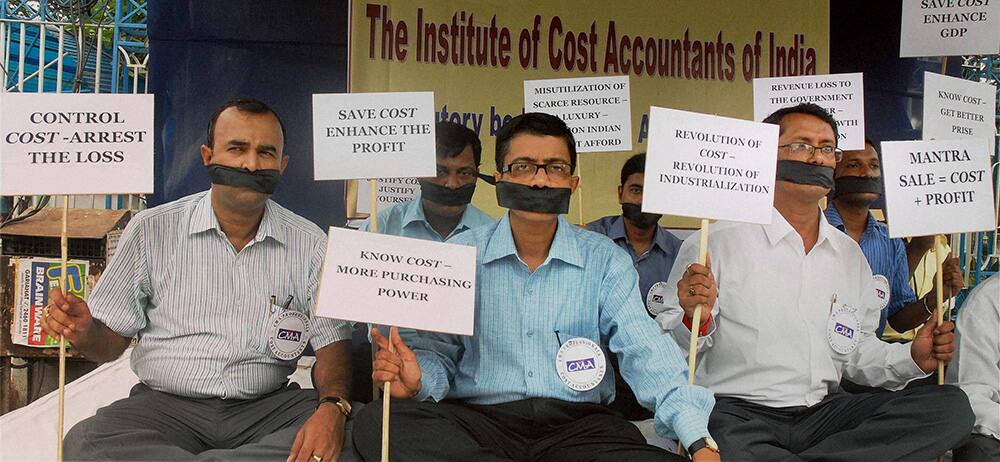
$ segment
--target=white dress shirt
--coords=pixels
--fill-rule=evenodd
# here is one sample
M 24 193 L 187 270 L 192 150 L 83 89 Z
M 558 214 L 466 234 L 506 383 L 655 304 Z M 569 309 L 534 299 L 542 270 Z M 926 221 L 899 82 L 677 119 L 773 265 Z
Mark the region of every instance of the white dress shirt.
M 971 292 L 959 311 L 956 342 L 959 348 L 958 352 L 952 363 L 948 373 L 950 383 L 958 383 L 968 396 L 976 417 L 974 429 L 974 433 L 991 436 L 1000 440 L 1000 299 L 1000 277 L 995 275 L 980 284 Z
M 718 396 L 733 397 L 772 407 L 815 405 L 837 390 L 842 376 L 861 384 L 898 390 L 914 379 L 927 376 L 911 359 L 909 344 L 887 344 L 873 335 L 880 318 L 880 305 L 876 297 L 872 272 L 859 246 L 850 237 L 831 226 L 817 208 L 820 221 L 818 241 L 807 255 L 800 236 L 776 209 L 770 225 L 719 222 L 712 225 L 708 248 L 711 266 L 720 294 L 712 310 L 713 324 L 709 333 L 700 340 L 695 383 L 709 388 Z M 699 238 L 695 233 L 681 247 L 666 285 L 663 303 L 650 307 L 663 329 L 672 333 L 683 350 L 688 348 L 691 332 L 682 323 L 683 312 L 678 301 L 676 286 L 689 264 L 697 261 Z M 850 353 L 839 354 L 830 346 L 828 322 L 834 297 L 837 303 L 854 308 L 860 324 L 858 344 Z

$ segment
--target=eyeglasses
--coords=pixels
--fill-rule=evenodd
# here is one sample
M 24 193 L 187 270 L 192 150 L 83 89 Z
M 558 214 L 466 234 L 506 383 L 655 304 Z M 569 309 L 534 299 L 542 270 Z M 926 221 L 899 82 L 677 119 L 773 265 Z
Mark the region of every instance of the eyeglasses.
M 796 142 L 778 146 L 778 148 L 788 148 L 792 153 L 799 154 L 805 154 L 809 156 L 813 156 L 817 150 L 825 157 L 829 159 L 832 158 L 838 162 L 842 159 L 843 152 L 841 149 L 831 146 L 825 146 L 819 147 L 813 146 L 807 143 Z
M 571 175 L 571 165 L 560 162 L 556 162 L 544 164 L 537 164 L 532 162 L 522 161 L 515 161 L 503 168 L 500 173 L 510 173 L 513 178 L 527 178 L 535 176 L 540 169 L 544 169 L 548 177 L 556 179 L 568 179 Z

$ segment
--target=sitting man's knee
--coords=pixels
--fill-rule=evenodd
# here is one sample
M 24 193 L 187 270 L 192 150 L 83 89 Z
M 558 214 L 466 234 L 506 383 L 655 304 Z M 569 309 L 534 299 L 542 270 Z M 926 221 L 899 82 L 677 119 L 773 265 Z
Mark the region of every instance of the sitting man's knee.
M 82 421 L 73 426 L 65 435 L 63 441 L 64 457 L 69 460 L 88 460 L 93 459 L 96 455 L 93 450 L 97 447 L 93 440 L 97 427 L 94 423 L 94 419 L 90 418 Z

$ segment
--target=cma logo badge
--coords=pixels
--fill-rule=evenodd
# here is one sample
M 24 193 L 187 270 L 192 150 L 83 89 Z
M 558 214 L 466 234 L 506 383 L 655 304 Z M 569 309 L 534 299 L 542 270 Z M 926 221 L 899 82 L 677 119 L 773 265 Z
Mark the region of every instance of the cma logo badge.
M 839 334 L 848 338 L 853 338 L 854 334 L 854 330 L 849 327 L 844 325 L 840 323 L 836 323 L 835 328 L 835 332 Z
M 884 290 L 877 288 L 876 287 L 876 291 L 877 295 L 879 298 L 884 300 L 885 299 L 887 294 L 886 293 Z
M 301 331 L 278 328 L 277 339 L 289 341 L 294 342 L 299 342 L 301 337 Z
M 662 304 L 664 300 L 662 295 L 653 295 L 652 298 L 652 302 Z
M 567 371 L 571 372 L 575 372 L 593 369 L 596 369 L 596 363 L 594 358 L 583 358 L 585 359 L 574 360 L 566 362 Z

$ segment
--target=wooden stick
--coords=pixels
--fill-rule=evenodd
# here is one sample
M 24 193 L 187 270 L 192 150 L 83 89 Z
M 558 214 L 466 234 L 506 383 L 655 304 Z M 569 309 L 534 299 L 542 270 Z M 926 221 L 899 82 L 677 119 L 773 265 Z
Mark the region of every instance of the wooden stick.
M 579 215 L 579 224 L 584 227 L 586 224 L 584 220 L 584 214 L 583 193 L 581 185 L 582 183 L 582 164 L 578 172 L 578 177 L 580 180 L 577 187 L 578 200 L 579 210 L 578 217 Z
M 388 462 L 389 428 L 391 388 L 391 382 L 387 381 L 383 383 L 382 396 L 383 402 L 382 423 L 381 456 L 382 462 Z M 373 178 L 370 181 L 370 209 L 369 228 L 371 232 L 378 233 L 378 224 L 377 179 Z M 391 327 L 388 333 L 390 339 L 389 344 L 389 351 L 394 353 L 394 348 L 391 338 Z M 373 342 L 372 346 L 373 362 L 377 346 Z M 377 384 L 375 384 L 373 398 L 377 398 Z
M 387 381 L 384 384 L 382 399 L 383 399 L 382 432 L 381 462 L 389 462 L 389 432 L 390 402 L 391 394 L 390 392 L 391 382 Z M 389 351 L 394 353 L 395 349 L 391 339 L 391 329 L 390 327 L 389 338 Z
M 935 315 L 939 326 L 944 320 L 943 278 L 943 263 L 946 256 L 945 246 L 947 241 L 943 235 L 936 235 L 934 249 L 936 257 L 936 261 L 937 271 L 935 275 L 936 295 L 936 300 L 937 306 Z M 938 360 L 938 384 L 943 386 L 945 378 L 945 374 L 944 370 L 945 366 L 944 361 Z
M 63 458 L 63 445 L 65 402 L 65 375 L 66 353 L 66 342 L 64 337 L 60 335 L 59 342 L 59 355 L 58 372 L 59 378 L 57 427 L 58 425 L 57 442 L 57 461 L 62 462 Z M 68 223 L 69 195 L 65 195 L 63 207 L 61 235 L 61 264 L 60 281 L 59 286 L 64 296 L 68 296 L 69 293 L 67 284 L 68 280 L 67 274 L 68 258 Z
M 377 198 L 378 182 L 376 178 L 372 178 L 369 182 L 370 186 L 370 213 L 369 217 L 370 231 L 374 233 L 378 233 L 378 207 Z
M 700 326 L 701 317 L 704 306 L 700 304 L 696 306 L 692 321 L 692 325 L 688 357 L 689 377 L 689 384 L 694 384 L 697 352 L 697 343 Z M 709 223 L 709 219 L 702 219 L 701 222 L 699 252 L 699 264 L 705 265 L 707 258 L 707 252 Z

